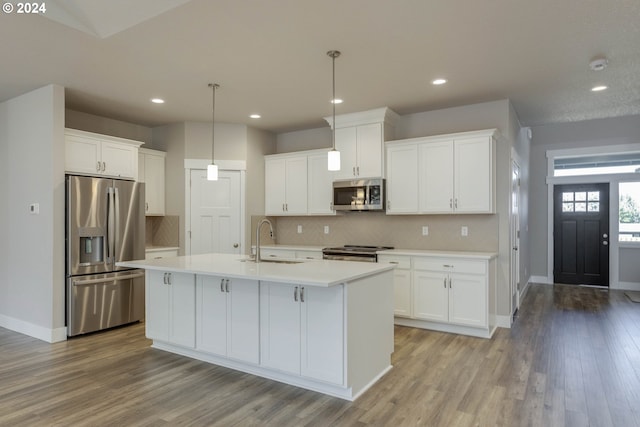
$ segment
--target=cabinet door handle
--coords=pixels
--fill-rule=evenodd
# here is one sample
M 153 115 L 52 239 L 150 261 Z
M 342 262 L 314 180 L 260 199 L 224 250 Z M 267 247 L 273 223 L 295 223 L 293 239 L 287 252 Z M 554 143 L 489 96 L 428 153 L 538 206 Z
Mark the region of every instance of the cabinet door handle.
M 443 282 L 444 288 L 447 288 L 447 278 L 445 277 Z
M 99 172 L 100 172 L 101 168 L 101 162 L 99 161 L 97 161 L 96 167 L 96 171 Z
M 163 275 L 163 284 L 167 284 L 167 274 L 166 271 Z
M 225 289 L 226 293 L 229 293 L 229 279 L 225 279 Z
M 454 204 L 454 206 L 457 210 L 458 206 L 458 201 L 456 197 Z
M 450 208 L 453 208 L 453 201 L 454 200 L 450 199 L 450 203 L 448 204 L 450 204 Z
M 148 202 L 145 202 L 145 211 L 149 212 L 148 211 L 149 209 Z
M 303 304 L 305 302 L 304 297 L 304 287 L 301 287 L 300 294 L 300 299 Z
M 356 169 L 357 170 L 357 174 L 359 177 L 359 167 L 358 165 Z
M 103 172 L 106 171 L 106 162 L 102 162 L 102 170 Z
M 297 285 L 294 289 L 294 301 L 297 302 L 298 300 L 298 287 Z
M 390 200 L 387 200 L 387 209 L 390 210 Z
M 171 277 L 172 277 L 171 273 L 166 273 L 167 277 L 167 284 L 169 285 L 173 284 L 171 282 Z
M 449 278 L 449 288 L 453 287 L 452 286 L 452 280 L 453 279 Z
M 226 279 L 221 279 L 220 284 L 220 291 L 223 292 L 224 292 L 224 280 Z
M 355 165 L 352 169 L 352 173 L 355 177 L 356 175 L 356 170 Z

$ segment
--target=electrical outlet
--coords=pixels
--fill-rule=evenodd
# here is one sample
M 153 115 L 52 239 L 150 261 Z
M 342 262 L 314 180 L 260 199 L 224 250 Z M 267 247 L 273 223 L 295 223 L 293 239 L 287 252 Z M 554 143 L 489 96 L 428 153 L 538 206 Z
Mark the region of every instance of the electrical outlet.
M 298 225 L 297 228 L 297 233 L 300 234 L 302 233 L 302 225 Z
M 38 215 L 39 213 L 39 203 L 34 203 L 29 205 L 29 213 L 34 215 Z
M 464 236 L 468 236 L 468 227 L 466 226 L 462 226 L 461 231 L 461 235 Z
M 329 227 L 330 226 L 326 225 L 324 227 L 324 234 L 329 234 Z
M 422 236 L 428 236 L 429 232 L 429 230 L 428 226 L 423 226 L 422 229 Z

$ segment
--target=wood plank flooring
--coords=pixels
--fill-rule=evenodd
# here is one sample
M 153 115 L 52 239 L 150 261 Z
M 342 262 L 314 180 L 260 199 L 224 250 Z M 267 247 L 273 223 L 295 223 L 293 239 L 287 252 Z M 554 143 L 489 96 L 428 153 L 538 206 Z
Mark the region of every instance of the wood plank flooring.
M 640 426 L 640 304 L 629 301 L 623 292 L 571 286 L 531 285 L 512 329 L 499 329 L 493 339 L 488 340 L 396 326 L 396 350 L 393 356 L 394 369 L 359 399 L 353 403 L 152 349 L 141 324 L 51 344 L 0 328 L 0 426 L 520 426 Z

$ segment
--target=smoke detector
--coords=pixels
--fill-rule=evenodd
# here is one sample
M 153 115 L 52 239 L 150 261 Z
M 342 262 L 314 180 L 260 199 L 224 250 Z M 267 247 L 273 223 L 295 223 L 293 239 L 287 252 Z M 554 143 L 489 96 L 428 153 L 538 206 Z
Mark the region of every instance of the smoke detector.
M 609 61 L 605 58 L 599 58 L 592 60 L 589 64 L 591 70 L 596 71 L 601 71 L 605 69 L 608 65 Z

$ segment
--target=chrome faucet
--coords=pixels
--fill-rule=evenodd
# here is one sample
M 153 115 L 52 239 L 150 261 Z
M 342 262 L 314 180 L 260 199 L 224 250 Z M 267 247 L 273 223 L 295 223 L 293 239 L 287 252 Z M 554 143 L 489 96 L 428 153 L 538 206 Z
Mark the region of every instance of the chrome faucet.
M 260 251 L 260 233 L 261 227 L 264 223 L 268 223 L 269 224 L 270 232 L 270 237 L 273 238 L 274 234 L 272 224 L 270 220 L 266 218 L 263 218 L 258 224 L 256 228 L 256 249 L 255 262 L 257 263 L 261 262 Z

